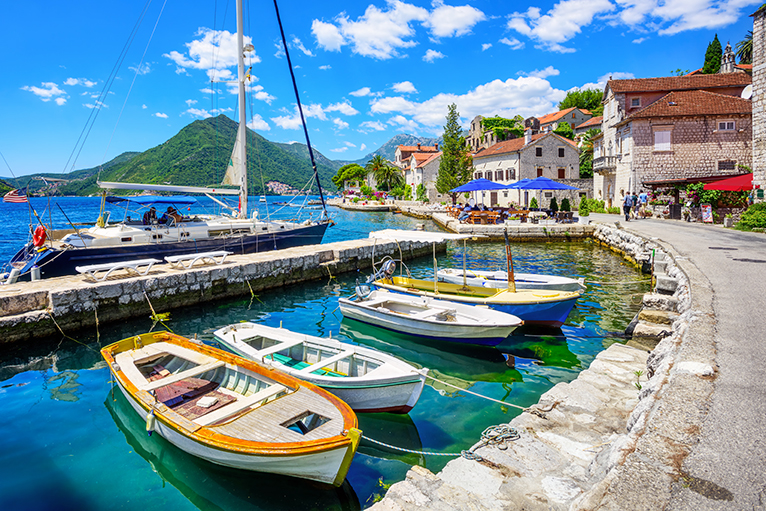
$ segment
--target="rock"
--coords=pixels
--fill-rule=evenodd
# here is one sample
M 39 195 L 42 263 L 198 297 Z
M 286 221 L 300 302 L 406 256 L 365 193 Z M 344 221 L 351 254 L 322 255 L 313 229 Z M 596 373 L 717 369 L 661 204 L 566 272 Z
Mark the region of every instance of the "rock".
M 679 283 L 678 279 L 671 277 L 667 275 L 659 275 L 659 273 L 656 277 L 656 283 L 655 288 L 656 292 L 663 294 L 672 295 L 676 292 Z
M 638 316 L 638 320 L 642 322 L 670 326 L 678 318 L 678 314 L 670 311 L 662 310 L 643 309 Z
M 634 330 L 633 335 L 634 338 L 646 338 L 659 340 L 669 336 L 672 334 L 672 328 L 668 325 L 659 325 L 639 322 Z
M 645 309 L 670 311 L 673 312 L 678 312 L 679 300 L 674 297 L 652 293 L 644 294 L 643 301 L 643 305 Z

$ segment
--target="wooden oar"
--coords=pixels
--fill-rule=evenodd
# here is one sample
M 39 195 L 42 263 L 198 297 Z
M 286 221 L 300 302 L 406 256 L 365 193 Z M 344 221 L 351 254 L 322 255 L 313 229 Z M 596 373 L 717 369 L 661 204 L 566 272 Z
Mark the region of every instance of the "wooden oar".
M 506 249 L 507 263 L 508 285 L 508 289 L 515 293 L 516 291 L 515 279 L 513 267 L 512 257 L 507 230 L 507 228 L 504 232 L 505 243 Z

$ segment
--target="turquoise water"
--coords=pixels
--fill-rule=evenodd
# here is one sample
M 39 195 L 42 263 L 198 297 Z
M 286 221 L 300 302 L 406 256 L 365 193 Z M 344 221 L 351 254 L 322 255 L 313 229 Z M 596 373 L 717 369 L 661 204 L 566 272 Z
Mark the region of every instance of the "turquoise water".
M 98 352 L 101 346 L 140 332 L 161 328 L 146 317 L 75 334 L 76 339 L 55 339 L 32 347 L 6 346 L 0 356 L 0 401 L 3 411 L 0 432 L 0 509 L 59 510 L 117 509 L 132 510 L 165 509 L 349 510 L 364 509 L 385 493 L 386 485 L 402 480 L 411 465 L 418 464 L 438 472 L 450 458 L 395 452 L 363 442 L 342 488 L 329 490 L 308 482 L 217 467 L 185 454 L 156 435 L 147 438 L 143 426 L 110 382 L 110 375 Z M 214 343 L 212 332 L 223 325 L 247 319 L 310 334 L 339 337 L 389 352 L 413 364 L 430 368 L 435 377 L 471 391 L 521 406 L 535 403 L 541 394 L 559 382 L 572 381 L 602 349 L 619 340 L 608 333 L 623 330 L 638 309 L 641 295 L 649 289 L 649 281 L 621 258 L 591 243 L 513 245 L 516 271 L 583 276 L 591 283 L 563 328 L 551 330 L 527 330 L 509 338 L 496 349 L 472 349 L 419 341 L 343 319 L 337 308 L 337 298 L 352 293 L 356 273 L 261 293 L 256 298 L 214 303 L 172 312 L 168 325 L 174 332 Z M 426 387 L 417 406 L 407 415 L 360 414 L 360 426 L 366 436 L 414 450 L 456 453 L 473 445 L 486 427 L 510 421 L 519 411 L 436 383 Z M 410 227 L 423 222 L 398 215 L 353 213 L 333 209 L 338 225 L 328 230 L 326 241 L 357 238 L 376 228 Z M 505 249 L 500 243 L 468 246 L 469 268 L 505 268 Z M 440 259 L 440 266 L 462 266 L 462 246 L 454 245 Z M 433 260 L 426 258 L 406 263 L 416 275 L 429 276 Z

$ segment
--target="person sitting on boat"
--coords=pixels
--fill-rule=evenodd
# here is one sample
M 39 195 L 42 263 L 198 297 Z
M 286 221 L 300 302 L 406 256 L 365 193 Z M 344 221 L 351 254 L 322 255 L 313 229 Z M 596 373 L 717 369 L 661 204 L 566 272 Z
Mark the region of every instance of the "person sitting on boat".
M 168 207 L 166 212 L 163 216 L 165 219 L 165 223 L 170 226 L 171 225 L 181 223 L 182 217 L 172 206 Z
M 463 210 L 463 212 L 459 215 L 458 220 L 461 222 L 465 221 L 470 215 L 471 211 L 472 210 L 470 205 L 466 204 L 466 205 Z
M 156 222 L 157 220 L 156 211 L 154 207 L 151 207 L 149 210 L 144 213 L 143 218 L 143 224 L 146 225 L 150 225 Z

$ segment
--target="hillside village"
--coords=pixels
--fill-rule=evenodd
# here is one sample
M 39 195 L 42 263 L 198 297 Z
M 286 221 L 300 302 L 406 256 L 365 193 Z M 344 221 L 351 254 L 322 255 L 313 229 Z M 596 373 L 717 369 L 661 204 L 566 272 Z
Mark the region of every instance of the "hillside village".
M 731 44 L 726 45 L 717 74 L 705 74 L 698 70 L 679 76 L 634 79 L 608 80 L 602 96 L 603 116 L 595 116 L 588 109 L 571 107 L 536 118 L 519 119 L 519 130 L 498 131 L 489 126 L 484 117 L 478 116 L 472 120 L 464 142 L 473 160 L 473 179 L 482 178 L 505 185 L 542 176 L 576 187 L 574 191 L 537 191 L 506 190 L 478 192 L 474 198 L 488 207 L 529 206 L 533 194 L 542 207 L 547 207 L 553 197 L 559 202 L 566 197 L 576 207 L 582 197 L 603 201 L 605 208 L 619 207 L 627 193 L 667 194 L 669 203 L 679 204 L 679 190 L 692 183 L 706 183 L 747 173 L 753 168 L 754 131 L 753 126 L 753 65 L 736 63 Z M 420 199 L 438 203 L 451 203 L 451 194 L 438 192 L 436 184 L 442 155 L 439 145 L 398 145 L 393 163 L 401 172 L 405 183 L 413 195 L 420 186 Z M 585 150 L 592 150 L 592 177 L 581 170 L 580 155 Z M 376 184 L 373 176 L 367 175 L 367 185 L 374 188 Z M 560 134 L 570 130 L 572 139 Z

